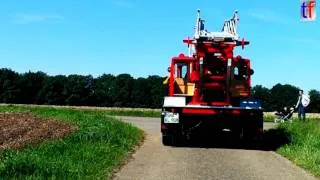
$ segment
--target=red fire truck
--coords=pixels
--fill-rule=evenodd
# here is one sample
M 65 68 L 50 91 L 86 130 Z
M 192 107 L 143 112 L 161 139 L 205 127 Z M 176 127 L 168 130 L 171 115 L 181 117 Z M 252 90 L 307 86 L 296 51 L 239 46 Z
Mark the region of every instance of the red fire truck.
M 192 38 L 187 38 L 182 41 L 190 47 L 188 56 L 182 53 L 171 59 L 171 63 L 168 69 L 169 74 L 164 83 L 167 87 L 168 93 L 164 98 L 161 116 L 161 125 L 162 141 L 164 145 L 177 145 L 181 140 L 189 137 L 194 130 L 207 131 L 218 131 L 227 130 L 238 135 L 242 138 L 249 139 L 260 135 L 263 131 L 263 111 L 260 100 L 251 98 L 250 94 L 251 86 L 251 77 L 254 72 L 250 65 L 250 60 L 239 55 L 234 55 L 234 48 L 240 46 L 244 48 L 249 42 L 239 38 L 237 31 L 237 24 L 239 20 L 237 10 L 231 19 L 224 22 L 222 30 L 218 32 L 210 32 L 204 29 L 204 21 L 200 16 L 200 10 L 198 10 L 196 19 L 195 32 Z

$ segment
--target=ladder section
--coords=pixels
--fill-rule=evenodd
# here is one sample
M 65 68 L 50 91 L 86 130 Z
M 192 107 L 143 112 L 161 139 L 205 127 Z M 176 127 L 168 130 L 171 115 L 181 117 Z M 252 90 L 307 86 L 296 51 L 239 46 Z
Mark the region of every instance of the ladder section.
M 203 95 L 203 100 L 210 105 L 228 105 L 227 88 L 228 90 L 227 83 L 227 62 L 224 61 L 213 56 L 206 56 L 209 58 L 206 58 L 204 65 L 205 69 L 204 70 L 204 74 Z

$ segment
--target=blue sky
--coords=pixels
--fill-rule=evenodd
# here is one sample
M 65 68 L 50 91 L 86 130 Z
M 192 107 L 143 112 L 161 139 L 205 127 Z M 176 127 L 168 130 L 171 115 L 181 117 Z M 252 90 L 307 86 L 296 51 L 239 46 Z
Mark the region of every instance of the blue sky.
M 314 88 L 320 90 L 320 70 L 319 46 L 320 36 L 320 19 L 313 22 L 300 22 L 300 1 L 278 1 L 274 0 L 264 1 L 188 1 L 107 0 L 99 0 L 91 1 L 87 0 L 69 1 L 61 0 L 49 1 L 31 0 L 25 1 L 11 0 L 2 2 L 0 8 L 0 67 L 10 68 L 18 72 L 35 71 L 43 71 L 50 75 L 65 74 L 91 74 L 95 77 L 104 73 L 111 73 L 116 75 L 120 73 L 129 73 L 135 77 L 145 77 L 156 74 L 164 77 L 172 56 L 177 56 L 180 52 L 187 53 L 187 47 L 182 43 L 182 39 L 192 34 L 195 21 L 196 9 L 200 7 L 202 16 L 206 21 L 206 28 L 210 31 L 220 31 L 224 20 L 231 17 L 234 10 L 238 8 L 240 19 L 238 29 L 240 37 L 244 37 L 252 43 L 243 50 L 239 48 L 236 53 L 251 59 L 255 73 L 252 78 L 253 85 L 260 84 L 270 88 L 277 83 L 289 83 L 307 90 Z M 320 8 L 318 6 L 316 11 L 320 12 Z

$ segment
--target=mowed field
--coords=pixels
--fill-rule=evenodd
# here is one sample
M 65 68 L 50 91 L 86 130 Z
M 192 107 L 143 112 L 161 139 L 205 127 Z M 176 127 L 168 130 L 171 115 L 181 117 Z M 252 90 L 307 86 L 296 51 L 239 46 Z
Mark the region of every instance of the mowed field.
M 58 179 L 72 178 L 89 179 L 107 179 L 125 163 L 133 152 L 138 148 L 145 138 L 145 133 L 140 129 L 130 124 L 115 119 L 114 116 L 160 117 L 160 109 L 148 109 L 83 107 L 22 105 L 0 105 L 0 177 L 7 178 L 14 178 L 23 179 L 27 178 L 38 179 L 46 178 L 50 177 Z M 283 124 L 277 127 L 277 130 L 266 131 L 265 134 L 277 134 L 276 138 L 280 138 L 286 141 L 275 151 L 316 176 L 320 176 L 320 127 L 319 114 L 308 114 L 309 121 L 305 122 L 299 122 L 294 119 L 294 123 L 290 124 Z M 265 113 L 265 121 L 273 121 L 273 112 Z

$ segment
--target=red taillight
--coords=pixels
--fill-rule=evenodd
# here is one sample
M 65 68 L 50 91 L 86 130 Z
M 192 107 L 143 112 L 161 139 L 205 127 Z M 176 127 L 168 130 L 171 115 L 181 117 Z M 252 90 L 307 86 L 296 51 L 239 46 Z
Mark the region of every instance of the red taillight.
M 257 128 L 257 132 L 263 132 L 263 128 L 259 128 L 258 130 Z
M 241 111 L 240 113 L 240 110 L 232 110 L 232 114 L 239 115 L 240 115 Z
M 161 124 L 161 130 L 167 129 L 167 125 L 165 124 Z

